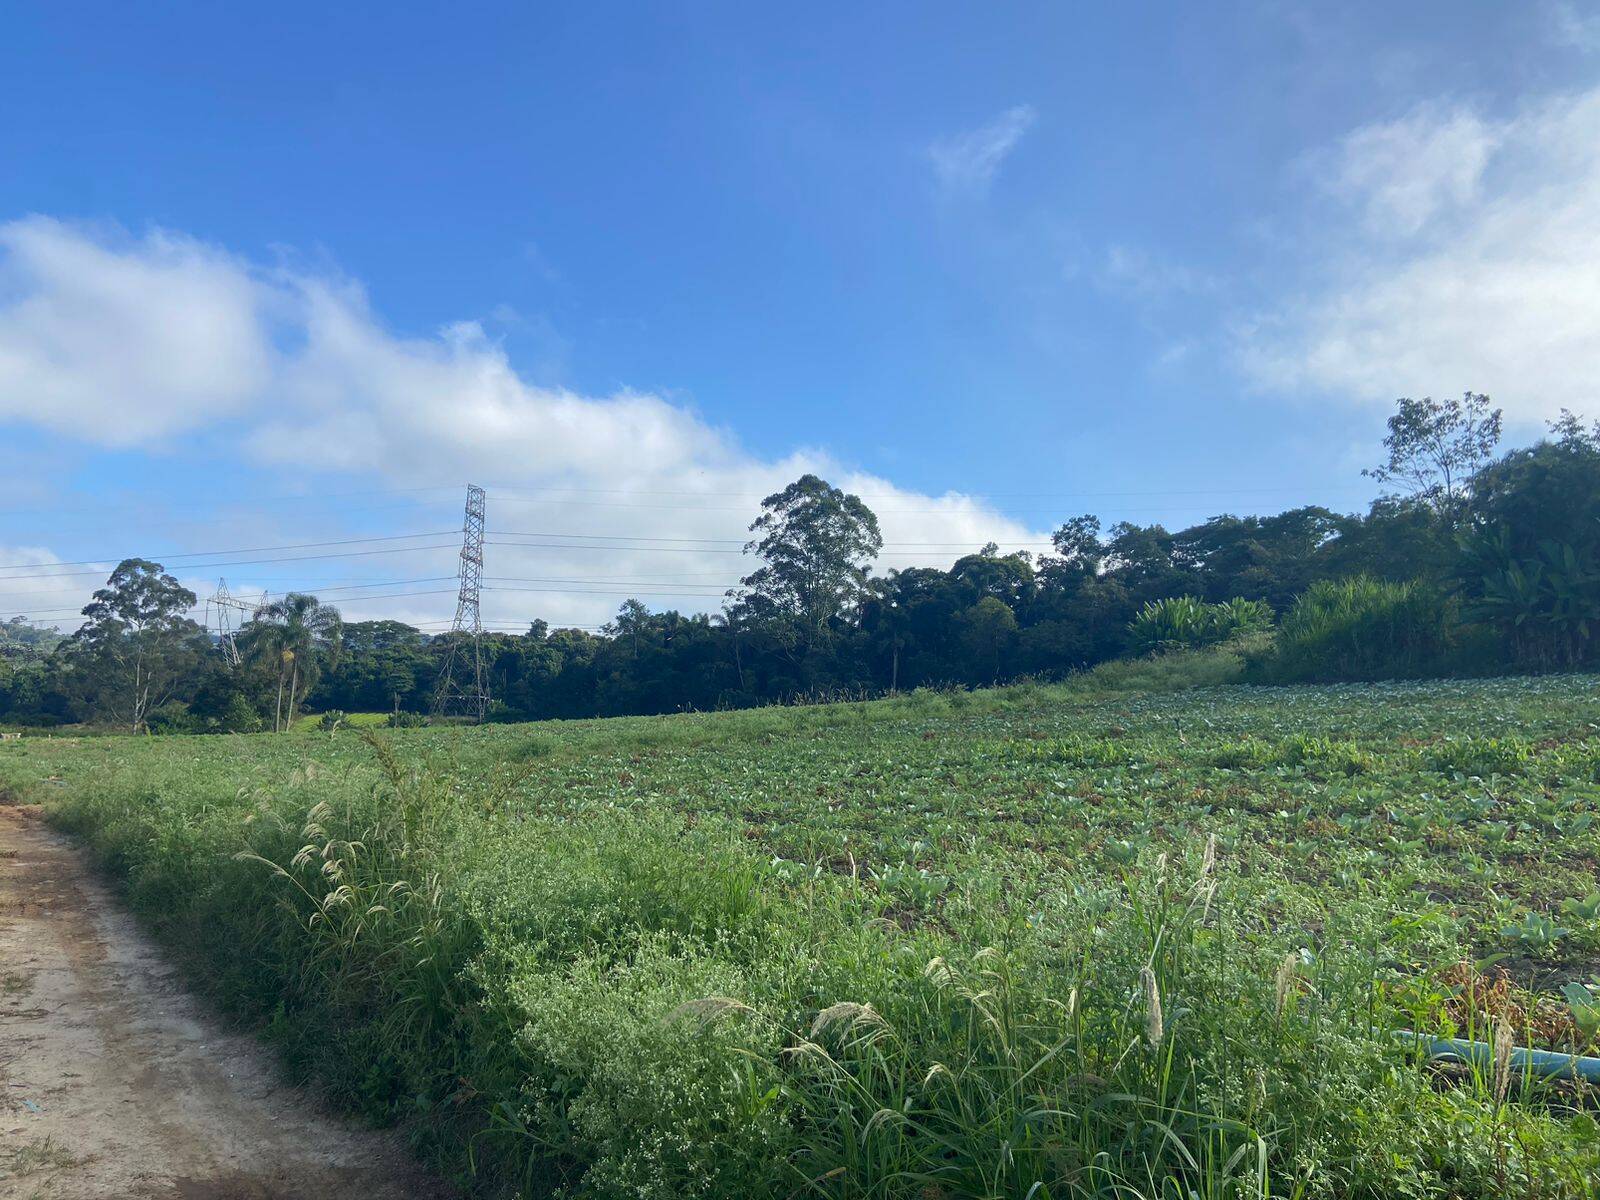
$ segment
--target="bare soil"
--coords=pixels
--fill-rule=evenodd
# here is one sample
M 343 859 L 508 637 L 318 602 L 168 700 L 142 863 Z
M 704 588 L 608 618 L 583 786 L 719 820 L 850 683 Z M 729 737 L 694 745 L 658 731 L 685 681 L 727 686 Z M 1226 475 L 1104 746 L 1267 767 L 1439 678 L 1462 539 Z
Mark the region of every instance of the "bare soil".
M 115 900 L 70 842 L 41 823 L 37 809 L 0 805 L 0 1198 L 28 1200 L 303 1200 L 423 1198 L 441 1200 L 452 1193 L 420 1171 L 392 1135 L 354 1126 L 329 1112 L 315 1096 L 286 1082 L 268 1053 L 254 1039 L 223 1027 L 201 1001 L 181 988 L 174 970 Z

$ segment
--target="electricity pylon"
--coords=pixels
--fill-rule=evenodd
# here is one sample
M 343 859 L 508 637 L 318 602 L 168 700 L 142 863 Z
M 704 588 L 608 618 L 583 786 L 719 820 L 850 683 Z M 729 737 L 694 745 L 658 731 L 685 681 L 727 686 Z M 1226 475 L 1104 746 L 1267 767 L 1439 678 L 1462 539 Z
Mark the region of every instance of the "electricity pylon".
M 489 703 L 488 679 L 483 655 L 480 601 L 482 576 L 485 521 L 485 490 L 470 483 L 467 488 L 462 547 L 460 554 L 458 604 L 448 637 L 449 644 L 433 698 L 432 711 L 434 715 L 465 715 L 480 723 L 484 720 Z
M 217 643 L 226 661 L 235 668 L 240 665 L 241 659 L 236 641 L 235 614 L 242 614 L 238 623 L 242 625 L 256 611 L 257 605 L 245 601 L 231 595 L 225 579 L 219 579 L 216 591 L 206 602 L 206 627 L 210 631 L 213 615 L 215 616 Z

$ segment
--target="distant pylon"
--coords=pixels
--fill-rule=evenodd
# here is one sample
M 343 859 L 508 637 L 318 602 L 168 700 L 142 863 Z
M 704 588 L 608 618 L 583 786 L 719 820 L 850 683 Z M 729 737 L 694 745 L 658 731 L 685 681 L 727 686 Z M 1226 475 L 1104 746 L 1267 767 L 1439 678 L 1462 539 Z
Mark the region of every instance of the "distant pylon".
M 237 667 L 241 661 L 235 635 L 235 614 L 252 614 L 257 606 L 231 595 L 225 579 L 219 579 L 216 591 L 207 601 L 206 622 L 208 631 L 215 616 L 217 644 L 225 659 L 231 665 Z
M 485 522 L 485 490 L 470 483 L 467 487 L 462 548 L 460 552 L 458 606 L 448 637 L 449 642 L 433 700 L 432 711 L 435 715 L 466 715 L 479 722 L 484 720 L 489 703 L 488 679 L 483 656 L 480 602 Z

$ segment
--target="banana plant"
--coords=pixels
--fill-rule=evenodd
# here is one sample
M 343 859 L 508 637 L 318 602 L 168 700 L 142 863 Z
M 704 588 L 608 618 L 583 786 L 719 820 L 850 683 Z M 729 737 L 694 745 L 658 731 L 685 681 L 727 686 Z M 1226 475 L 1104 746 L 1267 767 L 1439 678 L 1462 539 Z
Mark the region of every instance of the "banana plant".
M 1518 659 L 1546 665 L 1570 666 L 1583 659 L 1589 640 L 1600 627 L 1600 572 L 1570 544 L 1547 538 L 1539 543 L 1537 555 L 1518 555 L 1512 546 L 1510 530 L 1504 524 L 1493 530 L 1468 531 L 1460 541 L 1469 576 L 1476 574 L 1476 588 L 1468 614 L 1501 628 Z
M 1581 560 L 1571 545 L 1547 539 L 1539 544 L 1543 563 L 1542 581 L 1548 604 L 1550 623 L 1559 634 L 1570 661 L 1577 661 L 1600 619 L 1600 574 Z

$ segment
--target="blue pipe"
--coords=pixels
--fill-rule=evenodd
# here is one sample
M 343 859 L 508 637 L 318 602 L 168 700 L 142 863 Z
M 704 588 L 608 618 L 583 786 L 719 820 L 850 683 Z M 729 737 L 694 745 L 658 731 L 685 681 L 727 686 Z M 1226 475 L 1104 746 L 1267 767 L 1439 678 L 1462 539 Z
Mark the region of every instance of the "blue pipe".
M 1519 1072 L 1528 1071 L 1544 1078 L 1582 1078 L 1600 1084 L 1600 1057 L 1574 1055 L 1544 1050 L 1516 1047 L 1511 1052 L 1511 1068 Z M 1433 1037 L 1401 1029 L 1394 1034 L 1399 1039 L 1422 1047 L 1431 1059 L 1462 1061 L 1482 1069 L 1493 1069 L 1494 1049 L 1490 1043 L 1462 1039 Z

